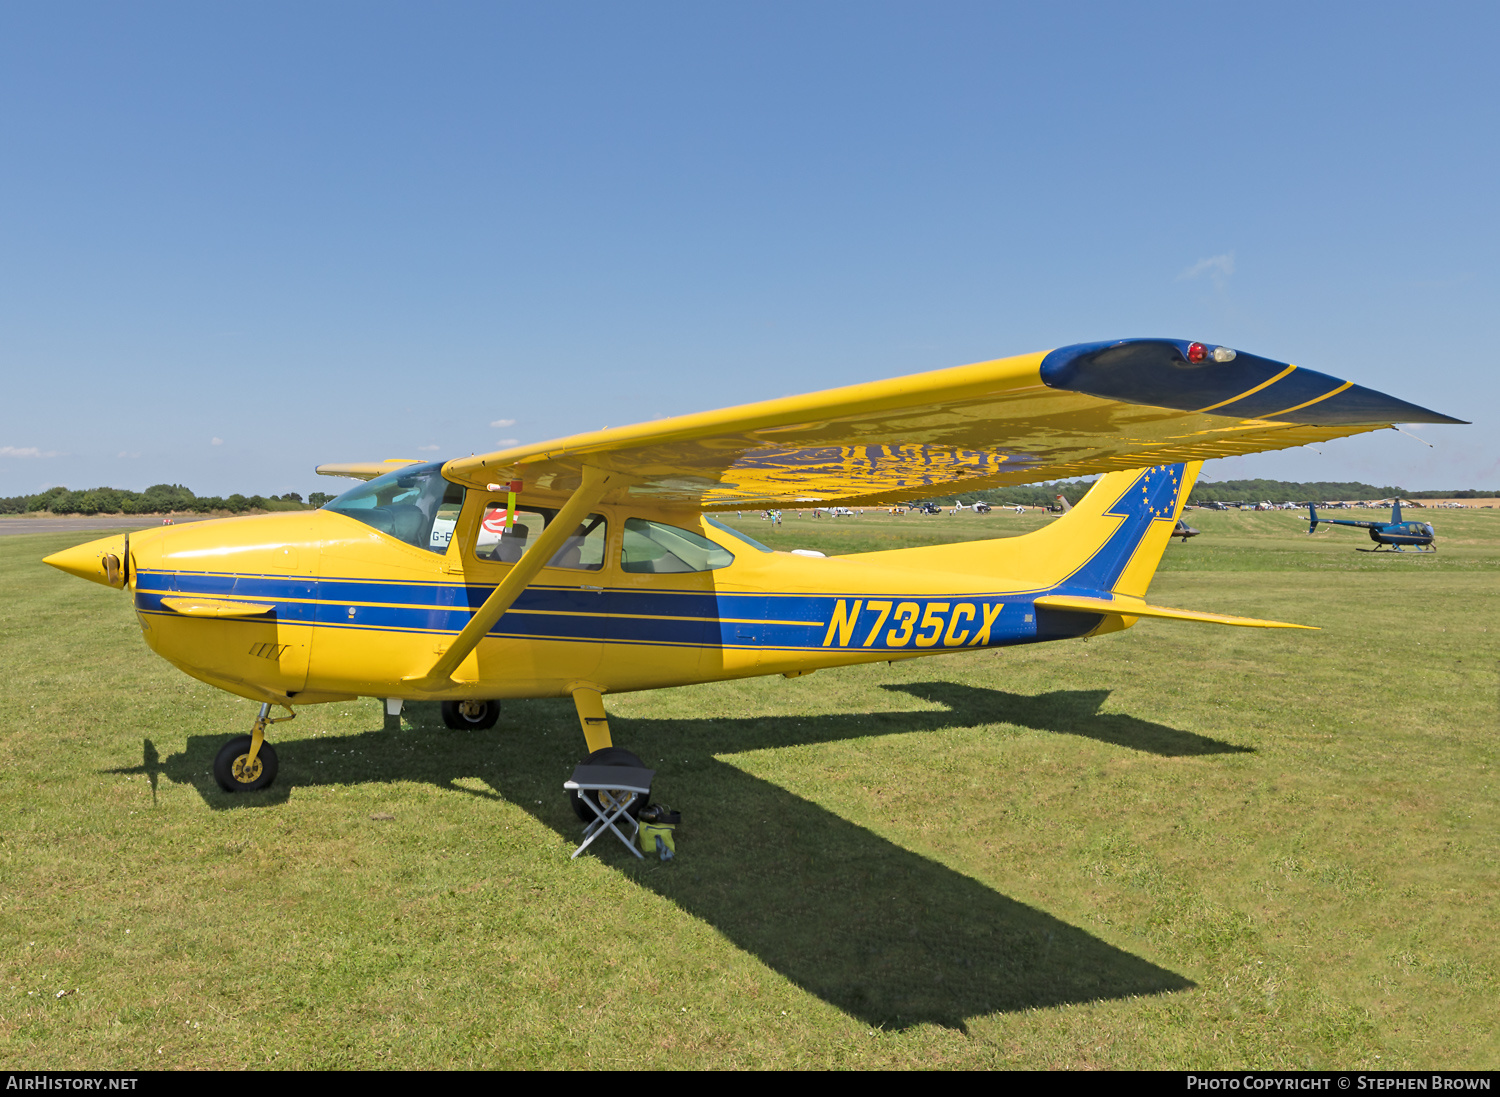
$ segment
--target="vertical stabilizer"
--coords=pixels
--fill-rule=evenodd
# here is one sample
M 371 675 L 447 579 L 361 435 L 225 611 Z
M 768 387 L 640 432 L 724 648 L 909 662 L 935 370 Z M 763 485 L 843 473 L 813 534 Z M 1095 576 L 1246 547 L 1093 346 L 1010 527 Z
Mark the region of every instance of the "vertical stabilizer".
M 851 558 L 873 563 L 1004 578 L 1007 589 L 1144 596 L 1203 463 L 1195 462 L 1114 472 L 1101 477 L 1076 505 L 1041 529 L 1023 535 L 1000 539 L 860 554 Z

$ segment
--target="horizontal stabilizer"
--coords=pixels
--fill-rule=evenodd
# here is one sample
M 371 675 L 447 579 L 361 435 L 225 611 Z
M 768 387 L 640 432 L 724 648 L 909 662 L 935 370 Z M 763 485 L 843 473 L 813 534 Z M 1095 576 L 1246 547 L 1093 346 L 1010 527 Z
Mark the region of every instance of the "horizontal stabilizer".
M 1162 618 L 1247 627 L 1315 629 L 1319 627 L 1148 605 L 1143 599 L 1116 596 L 1112 598 L 1088 597 L 1065 595 L 1048 595 L 1035 598 L 1035 605 L 1042 608 L 1098 614 L 1115 614 L 1124 616 Z
M 183 616 L 220 618 L 253 617 L 273 613 L 275 605 L 196 597 L 166 597 L 161 599 L 161 605 Z

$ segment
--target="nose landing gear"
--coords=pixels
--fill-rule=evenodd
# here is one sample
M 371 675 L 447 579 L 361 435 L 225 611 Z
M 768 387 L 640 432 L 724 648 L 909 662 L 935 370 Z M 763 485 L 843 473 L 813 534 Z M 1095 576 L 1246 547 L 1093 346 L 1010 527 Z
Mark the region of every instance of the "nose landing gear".
M 271 785 L 278 773 L 278 759 L 274 748 L 263 740 L 266 725 L 294 719 L 296 714 L 288 707 L 288 716 L 274 719 L 269 716 L 271 705 L 266 703 L 261 706 L 260 712 L 250 735 L 236 737 L 228 741 L 216 756 L 213 767 L 215 781 L 227 792 L 258 791 Z

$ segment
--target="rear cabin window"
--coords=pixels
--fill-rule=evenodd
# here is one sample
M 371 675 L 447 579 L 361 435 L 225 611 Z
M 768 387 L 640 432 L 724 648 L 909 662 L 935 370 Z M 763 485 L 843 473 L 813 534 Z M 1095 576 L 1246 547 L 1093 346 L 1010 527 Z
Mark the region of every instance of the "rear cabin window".
M 725 567 L 734 562 L 734 555 L 723 547 L 692 531 L 637 518 L 629 518 L 624 523 L 621 566 L 623 571 L 633 573 L 683 573 L 708 571 Z
M 518 507 L 507 529 L 507 510 L 503 503 L 486 506 L 475 541 L 473 554 L 480 559 L 500 563 L 516 563 L 556 517 L 557 511 L 545 508 Z M 603 515 L 590 514 L 577 526 L 546 566 L 574 570 L 598 571 L 603 567 L 607 537 L 607 523 Z

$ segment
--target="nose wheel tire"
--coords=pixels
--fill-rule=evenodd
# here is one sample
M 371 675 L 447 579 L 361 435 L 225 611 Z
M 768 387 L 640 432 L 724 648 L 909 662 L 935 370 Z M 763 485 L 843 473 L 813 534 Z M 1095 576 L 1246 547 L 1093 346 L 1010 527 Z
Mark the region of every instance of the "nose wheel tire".
M 253 763 L 249 759 L 252 737 L 245 735 L 230 739 L 219 752 L 213 764 L 214 777 L 220 787 L 229 792 L 246 792 L 264 789 L 273 783 L 278 771 L 278 760 L 276 752 L 269 742 L 263 742 Z
M 648 768 L 633 752 L 617 747 L 606 747 L 590 754 L 581 764 L 595 766 L 621 766 L 641 769 Z M 599 793 L 592 791 L 581 792 L 570 790 L 568 794 L 571 806 L 581 822 L 590 823 L 596 821 L 597 815 L 582 802 L 581 796 L 597 797 Z M 634 794 L 635 800 L 626 811 L 633 818 L 638 818 L 640 812 L 646 805 L 645 798 L 639 795 L 626 792 L 615 794 L 617 800 Z M 605 806 L 602 800 L 594 799 L 601 807 Z
M 499 712 L 499 700 L 479 700 L 477 701 L 446 701 L 441 703 L 441 713 L 444 724 L 450 729 L 461 730 L 482 730 L 492 728 L 498 720 Z

